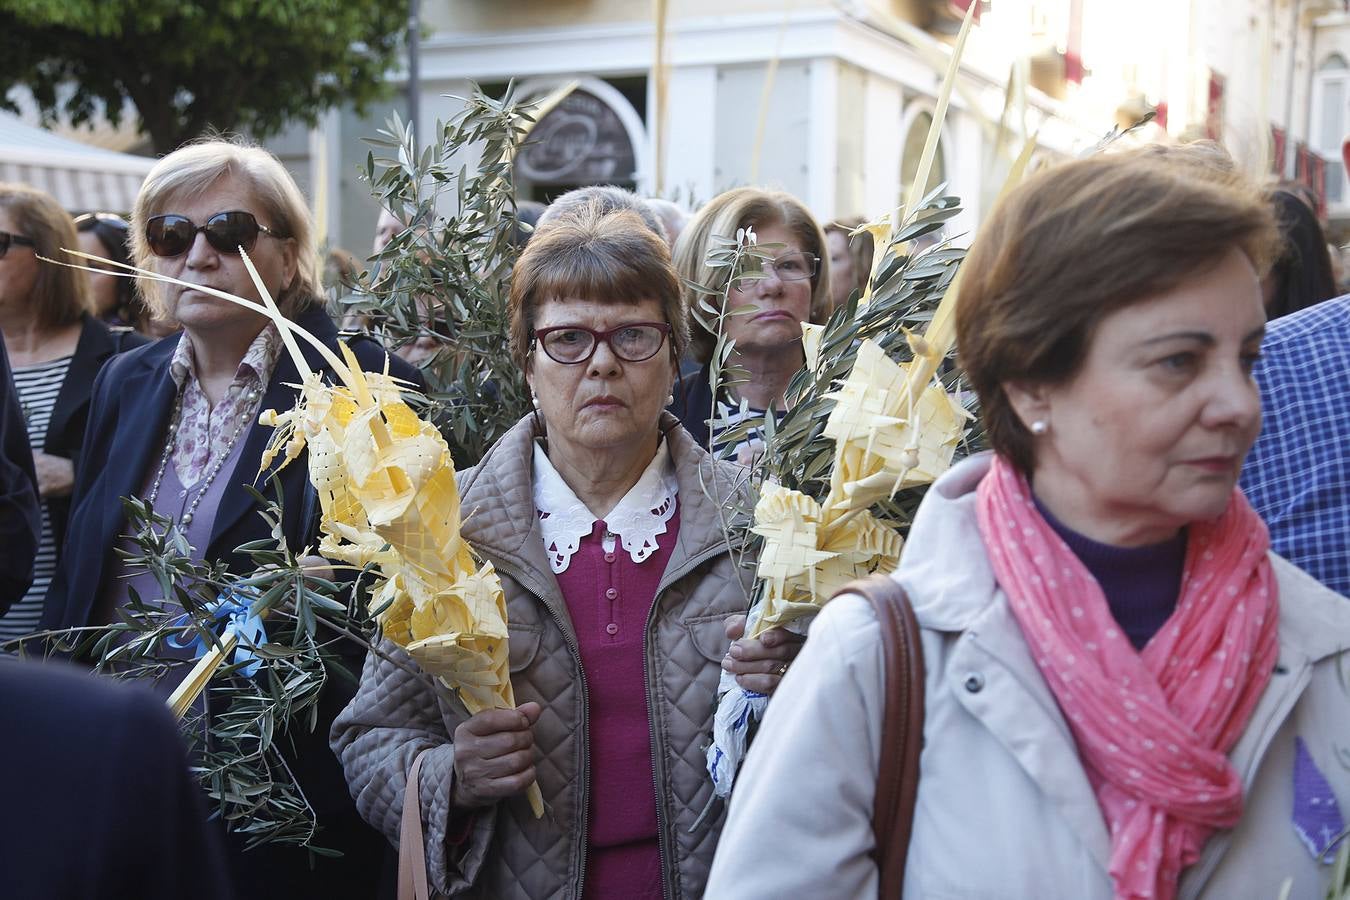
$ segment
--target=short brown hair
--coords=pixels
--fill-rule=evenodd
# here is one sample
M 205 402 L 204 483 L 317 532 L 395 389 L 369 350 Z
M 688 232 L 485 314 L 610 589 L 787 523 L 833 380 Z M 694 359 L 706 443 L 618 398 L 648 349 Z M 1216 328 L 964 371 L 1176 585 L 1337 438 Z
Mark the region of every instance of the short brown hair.
M 716 282 L 717 271 L 707 265 L 706 259 L 713 236 L 734 238 L 739 228 L 762 228 L 781 226 L 792 232 L 804 251 L 819 258 L 818 267 L 811 280 L 811 323 L 824 323 L 831 310 L 829 287 L 829 256 L 823 231 L 809 211 L 797 198 L 788 193 L 743 187 L 721 193 L 699 210 L 682 232 L 674 248 L 675 266 L 681 278 L 699 285 L 711 286 Z M 690 338 L 691 353 L 700 362 L 708 362 L 717 339 L 700 326 L 694 326 Z M 699 296 L 690 288 L 686 288 L 686 306 L 692 309 Z
M 648 298 L 659 301 L 665 321 L 671 325 L 670 341 L 674 359 L 678 359 L 688 343 L 688 327 L 682 295 L 666 243 L 632 210 L 607 211 L 598 203 L 590 203 L 538 228 L 516 263 L 512 274 L 509 307 L 511 356 L 522 369 L 527 367 L 538 305 L 554 300 L 579 299 L 603 303 L 634 304 Z
M 1080 369 L 1097 326 L 1110 313 L 1150 298 L 1217 264 L 1232 249 L 1242 250 L 1260 275 L 1266 273 L 1278 245 L 1275 222 L 1257 187 L 1231 172 L 1179 163 L 1165 154 L 1131 152 L 1104 154 L 1051 167 L 1031 177 L 995 206 L 963 264 L 956 318 L 959 359 L 978 394 L 990 444 L 1027 475 L 1034 468 L 1033 441 L 1011 405 L 1003 386 L 1012 382 L 1052 386 L 1070 380 Z
M 66 256 L 62 249 L 79 250 L 78 236 L 72 218 L 56 199 L 44 191 L 22 184 L 0 182 L 0 206 L 8 212 L 20 234 L 33 240 L 33 253 L 48 259 L 83 264 L 84 260 Z M 49 263 L 40 263 L 30 297 L 31 308 L 40 325 L 45 328 L 57 328 L 76 322 L 84 312 L 92 312 L 92 301 L 85 273 L 77 269 Z

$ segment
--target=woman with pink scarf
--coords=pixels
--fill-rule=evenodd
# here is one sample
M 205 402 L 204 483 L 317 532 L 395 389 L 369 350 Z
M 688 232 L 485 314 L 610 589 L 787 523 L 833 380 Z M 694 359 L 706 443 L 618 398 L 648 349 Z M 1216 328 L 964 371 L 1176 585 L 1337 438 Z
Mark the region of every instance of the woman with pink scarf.
M 924 744 L 904 891 L 905 898 L 1276 898 L 1289 878 L 1293 897 L 1322 896 L 1350 797 L 1350 694 L 1338 676 L 1350 638 L 1350 604 L 1271 552 L 1265 526 L 1235 486 L 1243 458 L 1260 430 L 1259 396 L 1251 375 L 1265 328 L 1260 279 L 1269 262 L 1276 231 L 1261 197 L 1229 175 L 1168 155 L 1121 153 L 1072 162 L 1030 178 L 995 209 L 966 261 L 957 317 L 959 357 L 979 394 L 992 451 L 961 462 L 933 486 L 917 516 L 898 573 L 919 618 L 926 666 Z M 736 788 L 707 892 L 708 898 L 867 897 L 879 890 L 871 821 L 878 769 L 894 749 L 880 746 L 884 685 L 880 631 L 870 604 L 848 595 L 827 606 L 777 693 Z

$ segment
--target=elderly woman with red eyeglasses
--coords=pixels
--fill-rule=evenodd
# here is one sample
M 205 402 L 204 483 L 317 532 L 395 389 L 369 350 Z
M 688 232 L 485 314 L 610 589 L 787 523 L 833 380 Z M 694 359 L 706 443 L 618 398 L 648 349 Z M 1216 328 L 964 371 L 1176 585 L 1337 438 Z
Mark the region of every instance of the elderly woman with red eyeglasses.
M 292 550 L 316 544 L 317 520 L 303 461 L 280 472 L 276 483 L 258 474 L 262 453 L 273 429 L 257 424 L 262 409 L 290 409 L 296 401 L 297 368 L 283 350 L 277 328 L 265 316 L 192 287 L 146 282 L 144 296 L 154 313 L 180 322 L 184 331 L 121 355 L 105 366 L 94 386 L 81 468 L 76 481 L 62 565 L 45 599 L 43 628 L 71 628 L 115 622 L 135 590 L 143 602 L 176 611 L 152 575 L 129 567 L 117 550 L 133 548 L 121 497 L 140 497 L 179 526 L 197 560 L 222 561 L 236 571 L 252 571 L 252 560 L 234 549 L 274 533 L 246 485 L 283 504 L 281 531 Z M 146 177 L 134 207 L 131 224 L 134 260 L 140 266 L 194 285 L 261 300 L 239 250 L 247 251 L 270 294 L 291 319 L 335 350 L 338 334 L 323 306 L 313 224 L 306 201 L 286 169 L 267 150 L 215 139 L 187 146 L 161 159 Z M 363 826 L 347 799 L 339 766 L 322 737 L 323 721 L 316 732 L 288 735 L 286 752 L 324 830 L 322 844 L 343 851 L 343 858 L 311 861 L 306 850 L 269 844 L 242 854 L 243 840 L 231 842 L 233 879 L 243 895 L 317 897 L 373 895 L 383 853 L 379 837 Z M 363 368 L 421 383 L 419 375 L 367 337 L 348 342 Z M 332 680 L 319 700 L 320 716 L 330 721 L 351 693 Z M 312 347 L 301 345 L 311 368 L 331 379 L 333 373 Z
M 754 565 L 729 544 L 722 528 L 744 480 L 743 469 L 713 459 L 665 408 L 689 334 L 680 287 L 665 244 L 634 212 L 591 205 L 555 217 L 537 230 L 514 269 L 511 290 L 511 349 L 533 392 L 535 408 L 460 479 L 465 539 L 502 577 L 508 611 L 510 672 L 518 708 L 468 714 L 457 700 L 407 671 L 416 665 L 389 643 L 367 660 L 358 696 L 335 724 L 332 736 L 362 814 L 396 841 L 411 768 L 421 758 L 417 789 L 430 885 L 441 893 L 503 898 L 648 898 L 701 896 L 721 823 L 719 809 L 700 817 L 712 793 L 703 754 L 723 668 L 752 690 L 772 692 L 798 645 L 779 631 L 753 641 L 740 639 Z M 523 792 L 537 780 L 549 813 L 536 820 Z

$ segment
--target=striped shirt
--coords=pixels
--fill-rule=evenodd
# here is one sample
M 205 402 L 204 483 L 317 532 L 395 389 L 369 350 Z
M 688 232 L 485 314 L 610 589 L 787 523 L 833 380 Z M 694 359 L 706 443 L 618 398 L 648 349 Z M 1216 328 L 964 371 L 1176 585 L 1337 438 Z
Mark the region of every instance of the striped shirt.
M 13 380 L 26 421 L 31 448 L 34 454 L 42 452 L 54 406 L 68 371 L 72 358 L 67 356 L 46 363 L 13 369 Z M 51 526 L 48 505 L 45 500 L 40 503 L 42 528 L 34 569 L 34 579 L 29 590 L 0 621 L 0 642 L 12 640 L 34 632 L 39 624 L 46 592 L 55 572 L 57 551 Z

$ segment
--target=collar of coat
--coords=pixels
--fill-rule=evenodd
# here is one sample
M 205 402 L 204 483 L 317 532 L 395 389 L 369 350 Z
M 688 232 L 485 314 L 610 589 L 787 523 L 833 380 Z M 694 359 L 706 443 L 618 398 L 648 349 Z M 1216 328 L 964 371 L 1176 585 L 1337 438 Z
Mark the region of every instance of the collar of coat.
M 462 534 L 481 554 L 547 580 L 552 579 L 534 505 L 532 486 L 533 446 L 541 433 L 534 415 L 530 413 L 503 435 L 477 465 L 460 476 Z M 698 445 L 672 414 L 662 413 L 660 424 L 679 486 L 680 528 L 666 572 L 679 573 L 691 560 L 730 551 L 725 528 L 734 536 L 745 534 L 749 501 L 747 488 L 748 472 L 744 467 L 716 460 Z
M 955 466 L 930 488 L 913 524 L 897 576 L 905 584 L 923 630 L 945 635 L 946 658 L 930 660 L 949 681 L 978 676 L 980 687 L 952 691 L 950 695 L 996 737 L 1081 838 L 1087 852 L 1104 873 L 1109 869 L 1111 845 L 1106 826 L 1085 770 L 1067 763 L 1078 755 L 1070 731 L 1047 684 L 1041 676 L 982 549 L 976 514 L 976 487 L 989 468 L 990 454 L 980 454 Z M 1273 553 L 1271 559 L 1280 587 L 1280 653 L 1274 676 L 1229 756 L 1249 790 L 1274 737 L 1310 683 L 1315 665 L 1344 650 L 1350 633 L 1350 603 Z M 1184 875 L 1182 897 L 1196 897 L 1228 850 L 1233 832 L 1224 832 L 1207 843 L 1199 861 Z
M 961 565 L 953 565 L 953 549 L 981 545 L 976 516 L 976 489 L 989 467 L 993 455 L 986 451 L 966 459 L 945 473 L 929 490 L 914 521 L 897 575 L 905 582 L 924 585 L 924 591 L 912 597 L 917 615 L 925 628 L 956 633 L 969 630 L 1003 597 L 985 554 L 961 551 Z M 1270 554 L 1280 585 L 1280 664 L 1294 669 L 1345 650 L 1350 639 L 1350 603 L 1277 555 Z
M 125 363 L 129 370 L 119 390 L 127 398 L 115 427 L 127 434 L 117 459 L 138 461 L 142 465 L 153 459 L 161 447 L 177 388 L 169 369 L 180 337 L 172 335 L 130 353 Z M 258 409 L 288 410 L 295 404 L 299 372 L 288 353 L 277 359 Z M 234 547 L 217 547 L 215 542 L 249 512 L 256 509 L 256 502 L 248 490 L 227 490 L 216 513 L 207 555 L 230 552 Z M 237 471 L 240 478 L 251 478 L 275 429 L 255 422 L 243 437 L 244 444 Z M 295 322 L 331 348 L 336 346 L 338 331 L 323 308 L 315 306 L 298 315 Z M 120 467 L 112 477 L 109 497 L 120 497 L 136 493 L 144 476 L 136 464 Z M 318 350 L 304 341 L 299 347 L 310 368 L 332 380 L 335 376 Z M 251 483 L 265 494 L 270 494 L 267 473 L 258 473 Z

